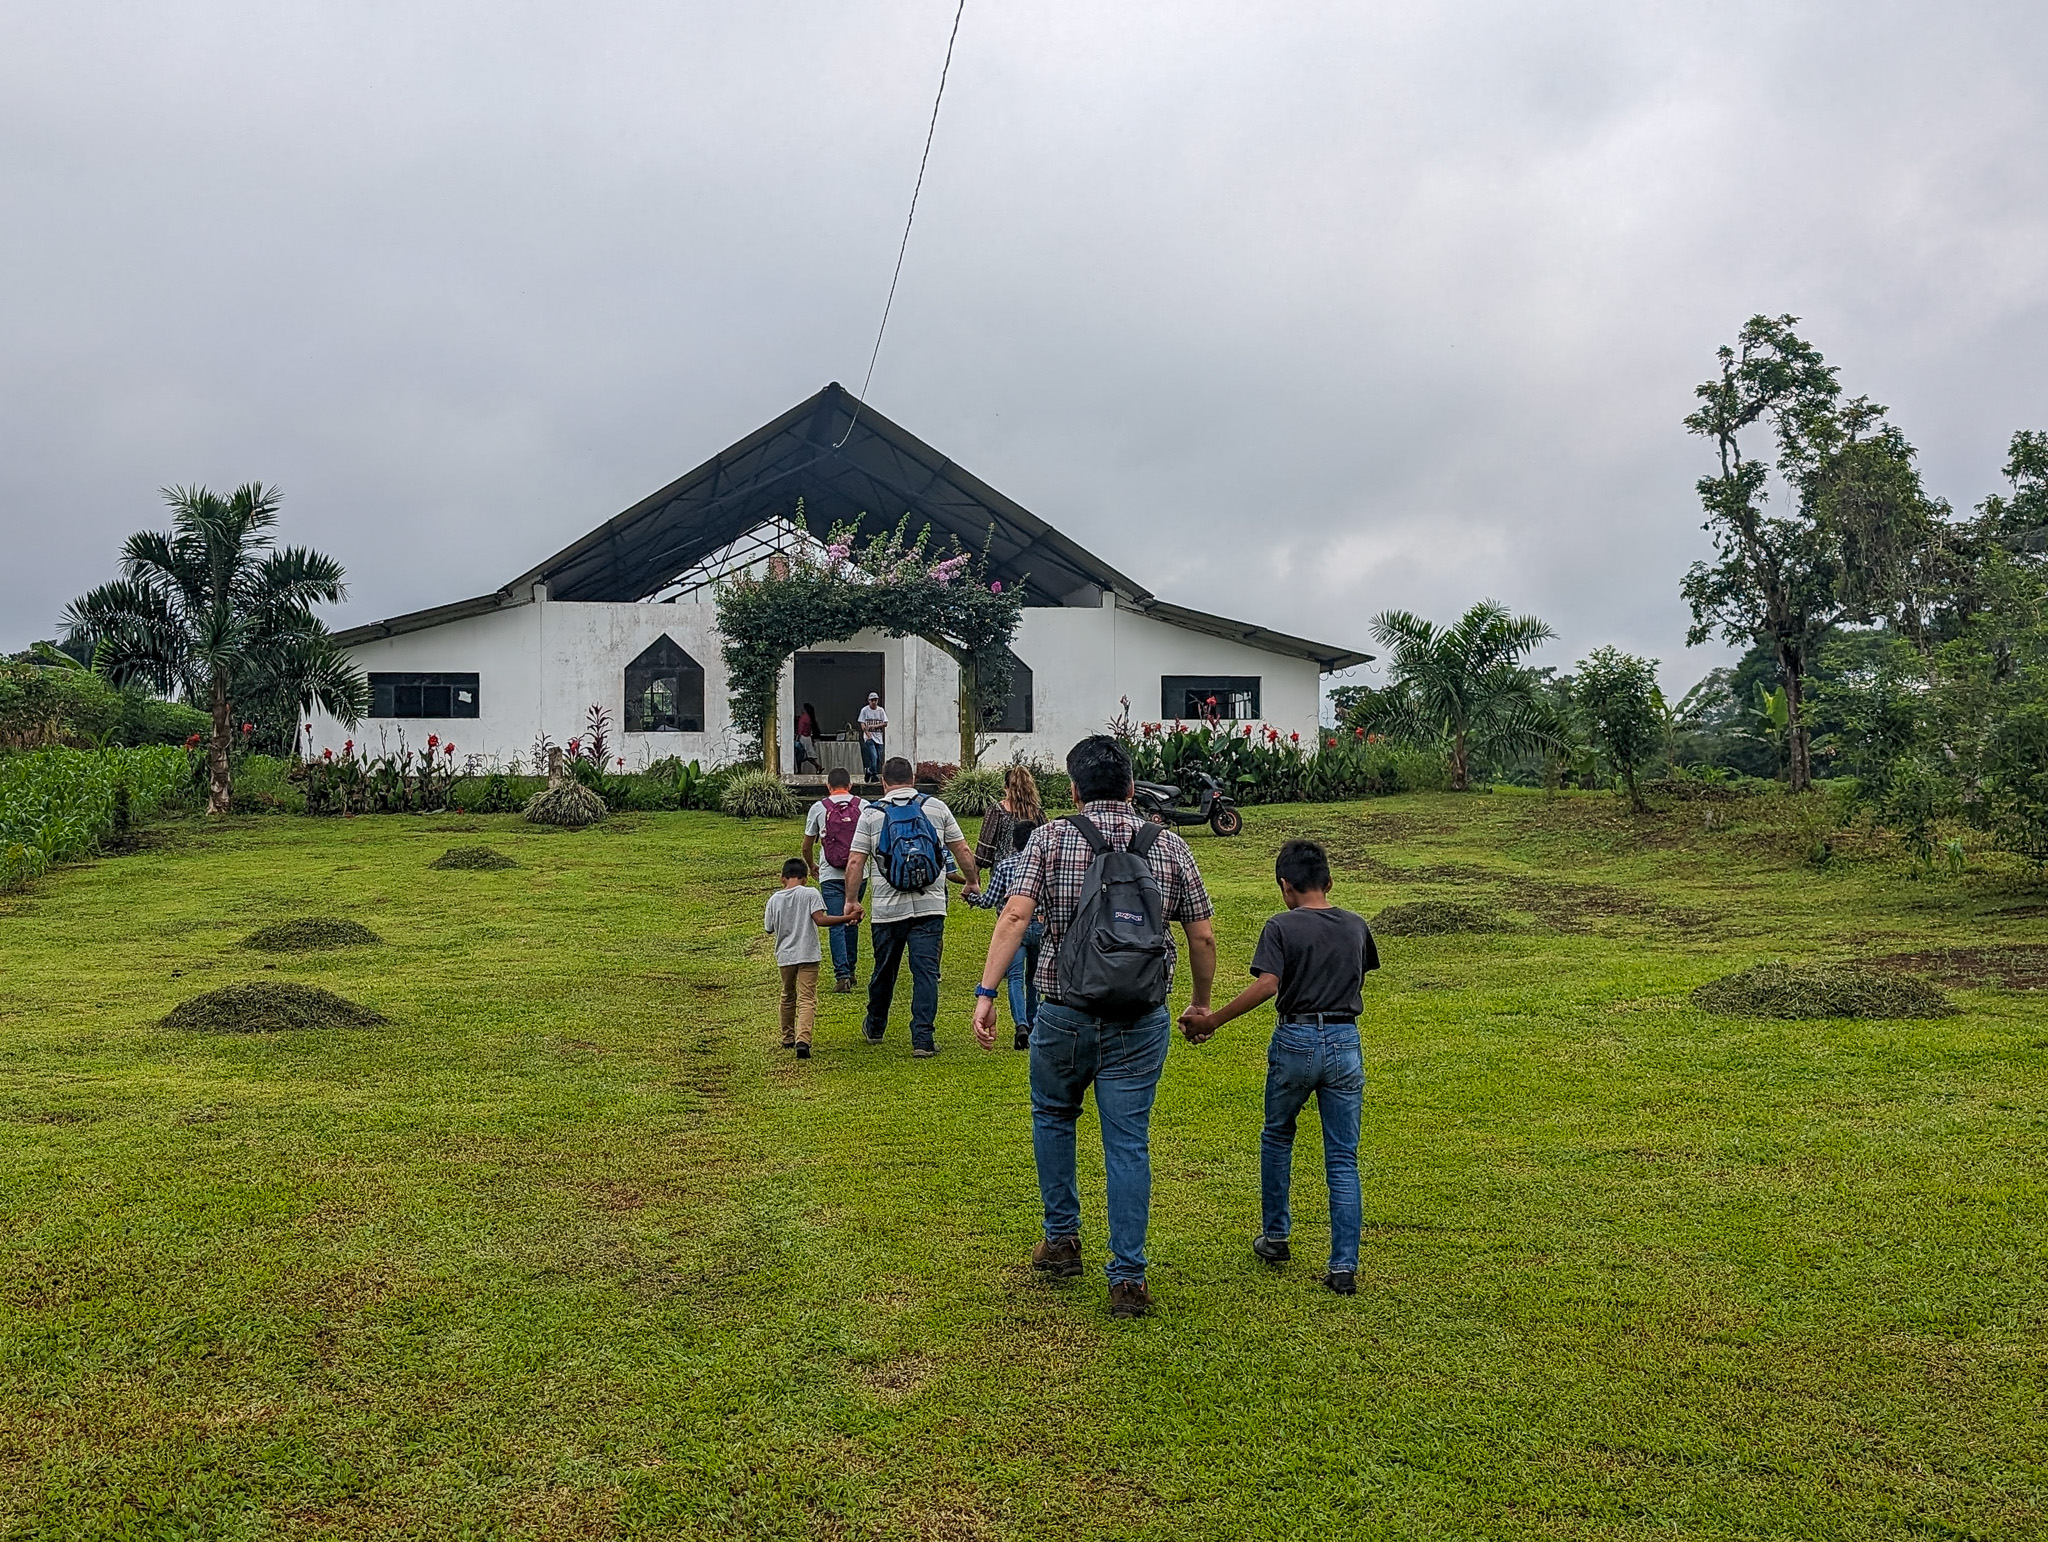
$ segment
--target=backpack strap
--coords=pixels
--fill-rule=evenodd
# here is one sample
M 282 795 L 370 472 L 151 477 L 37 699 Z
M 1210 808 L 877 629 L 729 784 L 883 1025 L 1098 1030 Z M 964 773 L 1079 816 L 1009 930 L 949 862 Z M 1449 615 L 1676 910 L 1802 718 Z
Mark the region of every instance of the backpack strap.
M 1150 853 L 1164 832 L 1164 827 L 1148 820 L 1141 823 L 1134 833 L 1127 849 L 1133 854 L 1145 859 L 1149 859 Z
M 1085 814 L 1075 813 L 1064 817 L 1065 821 L 1078 830 L 1082 835 L 1095 855 L 1101 855 L 1112 849 L 1100 829 Z

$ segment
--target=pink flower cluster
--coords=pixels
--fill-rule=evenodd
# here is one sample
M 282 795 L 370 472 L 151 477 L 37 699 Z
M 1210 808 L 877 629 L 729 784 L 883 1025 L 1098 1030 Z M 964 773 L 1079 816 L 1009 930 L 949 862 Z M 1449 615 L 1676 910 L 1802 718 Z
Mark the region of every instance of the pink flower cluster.
M 971 562 L 971 554 L 961 553 L 936 564 L 928 570 L 928 577 L 934 582 L 942 586 L 949 584 L 963 573 Z

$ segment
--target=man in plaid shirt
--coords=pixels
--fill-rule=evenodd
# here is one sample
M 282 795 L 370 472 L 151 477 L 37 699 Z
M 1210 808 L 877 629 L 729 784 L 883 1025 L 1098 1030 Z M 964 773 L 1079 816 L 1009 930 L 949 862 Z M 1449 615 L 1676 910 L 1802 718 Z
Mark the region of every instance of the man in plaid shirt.
M 1035 912 L 1046 930 L 1036 978 L 1044 998 L 1029 1038 L 1035 1157 L 1044 1212 L 1043 1238 L 1033 1250 L 1032 1267 L 1062 1278 L 1082 1274 L 1079 1199 L 1075 1176 L 1076 1124 L 1086 1091 L 1093 1085 L 1104 1150 L 1111 1257 L 1107 1265 L 1113 1316 L 1134 1317 L 1149 1311 L 1145 1250 L 1150 1198 L 1149 1117 L 1172 1034 L 1168 1008 L 1163 1003 L 1131 1021 L 1102 1019 L 1069 1007 L 1058 1000 L 1058 953 L 1079 906 L 1093 851 L 1077 827 L 1057 819 L 1032 833 L 990 946 L 975 1007 L 974 1031 L 984 1050 L 994 1047 L 996 991 Z M 1179 922 L 1187 938 L 1194 1006 L 1207 1007 L 1216 963 L 1212 905 L 1186 842 L 1163 830 L 1148 855 L 1167 921 Z M 1132 805 L 1132 762 L 1115 739 L 1098 735 L 1077 743 L 1066 762 L 1080 809 L 1113 848 L 1126 849 L 1143 820 Z

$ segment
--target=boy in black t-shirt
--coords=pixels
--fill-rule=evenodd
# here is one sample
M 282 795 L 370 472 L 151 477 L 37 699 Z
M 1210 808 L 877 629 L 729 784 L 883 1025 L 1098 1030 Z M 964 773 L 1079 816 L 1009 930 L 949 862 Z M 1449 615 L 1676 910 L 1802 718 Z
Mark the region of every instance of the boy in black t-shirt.
M 1330 904 L 1331 875 L 1325 850 L 1313 841 L 1295 840 L 1283 845 L 1274 869 L 1286 910 L 1267 921 L 1250 966 L 1256 980 L 1228 1004 L 1210 1011 L 1191 1007 L 1181 1017 L 1189 1041 L 1204 1043 L 1221 1025 L 1276 997 L 1278 1019 L 1269 1054 L 1261 1160 L 1263 1230 L 1252 1246 L 1256 1255 L 1274 1266 L 1289 1260 L 1291 1160 L 1298 1114 L 1313 1094 L 1317 1102 L 1322 1128 L 1331 1218 L 1331 1258 L 1324 1284 L 1339 1295 L 1354 1295 L 1362 1212 L 1357 1156 L 1364 1084 L 1357 1019 L 1361 1012 L 1363 975 L 1378 967 L 1377 949 L 1364 919 Z

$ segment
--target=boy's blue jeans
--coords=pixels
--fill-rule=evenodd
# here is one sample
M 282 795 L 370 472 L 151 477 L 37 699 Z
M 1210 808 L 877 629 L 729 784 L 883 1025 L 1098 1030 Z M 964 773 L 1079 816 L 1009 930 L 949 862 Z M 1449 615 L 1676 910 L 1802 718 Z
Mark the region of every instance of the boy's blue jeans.
M 1035 977 L 1042 947 L 1043 923 L 1034 918 L 1027 928 L 1021 944 L 1013 958 L 1006 977 L 1012 1018 L 1016 1027 L 1028 1033 L 1036 1019 L 1041 1004 Z
M 859 954 L 858 926 L 854 924 L 829 927 L 829 945 L 835 979 L 851 979 L 856 974 Z M 845 884 L 843 878 L 820 880 L 819 888 L 828 914 L 843 914 L 845 904 Z M 864 878 L 856 903 L 865 896 L 868 886 Z
M 1080 1234 L 1080 1207 L 1076 1176 L 1076 1125 L 1086 1090 L 1093 1084 L 1104 1152 L 1110 1253 L 1106 1271 L 1111 1284 L 1145 1280 L 1145 1245 L 1150 1199 L 1149 1118 L 1172 1033 L 1164 1005 L 1131 1022 L 1102 1020 L 1049 1001 L 1041 1003 L 1030 1039 L 1030 1083 L 1034 1122 L 1033 1145 L 1048 1240 Z
M 863 765 L 867 778 L 872 781 L 879 779 L 885 756 L 885 745 L 881 742 L 863 738 L 861 742 Z
M 1363 1208 L 1357 1160 L 1364 1083 L 1359 1032 L 1354 1022 L 1280 1022 L 1270 1046 L 1261 1155 L 1263 1226 L 1265 1236 L 1285 1240 L 1291 1233 L 1289 1198 L 1297 1117 L 1312 1095 L 1317 1101 L 1323 1137 L 1325 1167 L 1331 1217 L 1331 1273 L 1356 1272 Z

